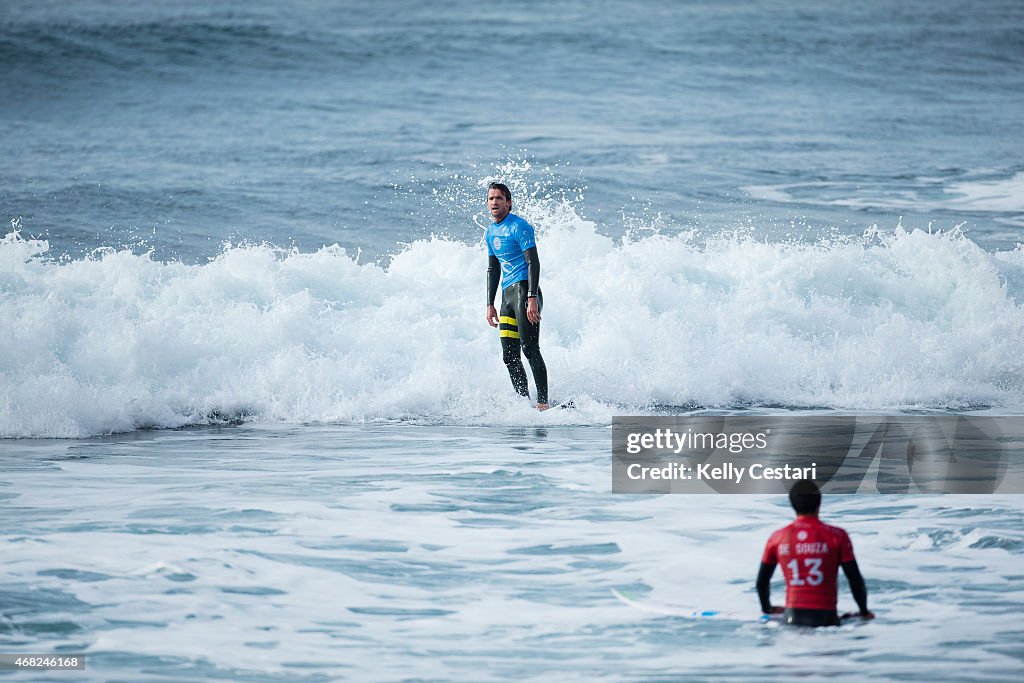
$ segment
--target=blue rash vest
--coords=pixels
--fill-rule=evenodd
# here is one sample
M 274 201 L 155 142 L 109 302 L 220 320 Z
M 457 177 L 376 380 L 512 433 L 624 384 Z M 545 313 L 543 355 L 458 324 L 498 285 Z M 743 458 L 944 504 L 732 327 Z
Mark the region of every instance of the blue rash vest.
M 489 256 L 496 256 L 500 262 L 502 274 L 501 288 L 504 289 L 517 282 L 528 280 L 528 269 L 523 251 L 536 246 L 534 229 L 526 220 L 510 213 L 499 223 L 491 223 L 487 229 L 485 239 Z

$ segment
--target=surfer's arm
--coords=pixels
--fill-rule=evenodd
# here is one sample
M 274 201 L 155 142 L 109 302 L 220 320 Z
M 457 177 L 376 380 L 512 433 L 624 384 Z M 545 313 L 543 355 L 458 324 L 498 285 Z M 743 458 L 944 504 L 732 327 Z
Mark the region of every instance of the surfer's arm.
M 528 277 L 527 284 L 528 297 L 526 311 L 527 320 L 533 324 L 539 323 L 541 319 L 538 301 L 539 289 L 540 266 L 537 248 L 534 246 L 524 250 L 524 258 L 527 265 L 527 273 Z
M 868 610 L 867 603 L 867 591 L 866 584 L 859 570 L 856 560 L 851 560 L 841 565 L 849 583 L 851 591 L 860 611 L 860 616 L 867 618 L 873 618 L 874 615 Z
M 776 563 L 762 563 L 757 577 L 756 586 L 758 594 L 761 604 L 762 612 L 766 614 L 778 613 L 782 608 L 776 608 L 771 605 L 770 598 L 770 582 L 776 568 Z
M 526 249 L 523 253 L 527 265 L 528 285 L 528 297 L 537 297 L 539 290 L 540 266 L 539 258 L 536 246 Z
M 494 306 L 494 301 L 500 281 L 500 263 L 495 255 L 490 254 L 488 258 L 488 265 L 486 279 L 486 319 L 489 325 L 493 327 L 498 327 L 498 317 L 497 312 Z
M 493 306 L 496 294 L 500 283 L 501 271 L 499 260 L 495 255 L 489 255 L 486 279 L 486 305 Z

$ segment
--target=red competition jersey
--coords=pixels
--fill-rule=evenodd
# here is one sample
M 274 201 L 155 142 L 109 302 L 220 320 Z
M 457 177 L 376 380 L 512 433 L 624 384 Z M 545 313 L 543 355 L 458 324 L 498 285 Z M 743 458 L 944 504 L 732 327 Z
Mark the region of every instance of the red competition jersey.
M 817 516 L 799 516 L 791 524 L 774 532 L 768 540 L 761 562 L 765 564 L 777 564 L 782 566 L 787 588 L 785 606 L 789 608 L 806 609 L 835 610 L 837 605 L 837 578 L 839 566 L 855 559 L 851 540 L 843 529 L 822 523 Z

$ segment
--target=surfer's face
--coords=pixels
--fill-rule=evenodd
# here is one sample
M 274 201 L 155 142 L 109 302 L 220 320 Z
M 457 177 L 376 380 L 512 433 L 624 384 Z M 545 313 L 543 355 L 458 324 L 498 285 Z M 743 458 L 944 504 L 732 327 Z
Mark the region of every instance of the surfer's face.
M 489 189 L 487 200 L 487 206 L 494 222 L 499 223 L 509 214 L 511 207 L 511 202 L 506 199 L 502 191 L 496 188 Z

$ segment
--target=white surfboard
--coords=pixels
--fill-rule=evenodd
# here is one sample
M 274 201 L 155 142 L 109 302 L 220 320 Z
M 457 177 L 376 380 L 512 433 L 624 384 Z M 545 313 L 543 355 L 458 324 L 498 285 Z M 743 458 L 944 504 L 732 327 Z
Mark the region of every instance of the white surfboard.
M 650 613 L 668 616 L 697 619 L 753 620 L 768 621 L 772 618 L 768 615 L 763 615 L 756 617 L 748 613 L 741 613 L 726 611 L 701 609 L 694 607 L 668 603 L 658 603 L 647 600 L 642 600 L 613 588 L 611 591 L 614 596 L 626 605 Z

